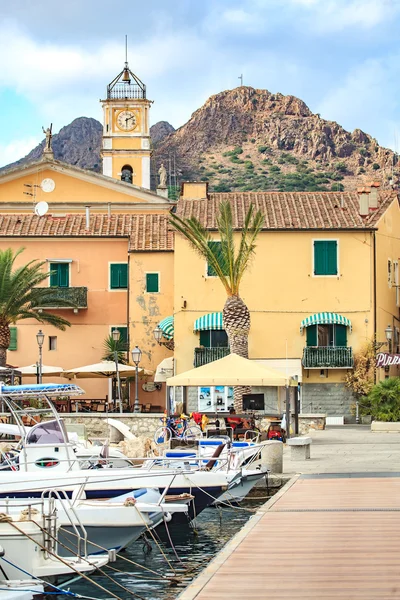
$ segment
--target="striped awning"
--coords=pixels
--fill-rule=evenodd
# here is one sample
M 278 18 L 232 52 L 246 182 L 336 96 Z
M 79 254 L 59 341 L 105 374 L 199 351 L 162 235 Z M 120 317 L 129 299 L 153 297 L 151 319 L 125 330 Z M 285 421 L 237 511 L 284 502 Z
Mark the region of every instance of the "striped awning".
M 168 340 L 170 340 L 174 338 L 174 317 L 172 316 L 168 316 L 161 321 L 159 322 L 158 327 L 162 330 L 164 337 Z
M 223 319 L 222 312 L 217 312 L 215 313 L 211 313 L 204 315 L 196 320 L 194 324 L 194 331 L 215 330 L 224 330 L 223 323 Z
M 334 324 L 343 325 L 349 327 L 351 332 L 352 325 L 351 322 L 348 318 L 336 313 L 326 312 L 321 312 L 310 316 L 302 320 L 300 327 L 300 332 L 302 333 L 304 328 L 314 325 L 323 324 Z

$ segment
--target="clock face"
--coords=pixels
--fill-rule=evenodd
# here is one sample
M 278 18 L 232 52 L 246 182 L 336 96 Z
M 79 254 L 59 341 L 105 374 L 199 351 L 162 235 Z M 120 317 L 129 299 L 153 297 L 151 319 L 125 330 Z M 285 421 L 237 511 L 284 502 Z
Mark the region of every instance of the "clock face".
M 52 192 L 55 188 L 55 183 L 53 179 L 49 178 L 44 178 L 46 179 L 43 179 L 40 185 L 41 189 L 45 192 Z
M 136 125 L 136 115 L 132 111 L 124 110 L 118 113 L 116 121 L 117 125 L 120 130 L 129 131 L 135 129 Z

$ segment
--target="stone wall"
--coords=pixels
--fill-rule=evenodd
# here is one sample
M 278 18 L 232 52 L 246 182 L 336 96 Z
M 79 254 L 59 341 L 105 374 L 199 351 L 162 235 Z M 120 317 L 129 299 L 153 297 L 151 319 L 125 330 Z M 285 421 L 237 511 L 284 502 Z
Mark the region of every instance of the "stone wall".
M 88 438 L 107 438 L 110 436 L 109 427 L 107 423 L 107 418 L 113 418 L 118 420 L 127 425 L 133 434 L 141 439 L 153 438 L 155 430 L 161 425 L 160 419 L 163 415 L 150 414 L 140 413 L 135 415 L 131 413 L 114 413 L 110 415 L 91 413 L 72 413 L 64 415 L 60 415 L 67 424 L 84 424 Z
M 302 412 L 307 413 L 323 413 L 329 416 L 340 416 L 351 417 L 351 405 L 354 404 L 354 399 L 350 391 L 346 388 L 344 383 L 321 383 L 311 384 L 303 381 L 302 388 Z

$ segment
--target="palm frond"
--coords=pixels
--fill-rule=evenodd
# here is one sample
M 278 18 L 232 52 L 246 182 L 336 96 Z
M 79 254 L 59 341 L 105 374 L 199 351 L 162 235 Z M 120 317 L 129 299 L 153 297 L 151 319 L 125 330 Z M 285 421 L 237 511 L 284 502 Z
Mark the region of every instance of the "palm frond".
M 255 252 L 256 244 L 256 239 L 262 228 L 264 221 L 264 217 L 260 211 L 254 212 L 254 206 L 250 204 L 244 222 L 239 245 L 237 249 L 235 243 L 235 234 L 233 223 L 232 207 L 229 201 L 224 201 L 220 203 L 217 219 L 220 247 L 212 243 L 214 239 L 209 231 L 207 231 L 195 217 L 183 218 L 171 213 L 170 220 L 171 225 L 187 239 L 194 250 L 205 259 L 215 274 L 221 281 L 228 295 L 239 295 L 240 284 L 244 274 Z
M 118 341 L 114 341 L 111 333 L 109 336 L 104 339 L 103 345 L 103 349 L 104 353 L 101 360 L 114 361 L 115 359 L 115 352 L 117 352 L 117 357 L 118 363 L 124 364 L 128 364 L 127 357 L 127 344 L 125 340 L 119 339 Z

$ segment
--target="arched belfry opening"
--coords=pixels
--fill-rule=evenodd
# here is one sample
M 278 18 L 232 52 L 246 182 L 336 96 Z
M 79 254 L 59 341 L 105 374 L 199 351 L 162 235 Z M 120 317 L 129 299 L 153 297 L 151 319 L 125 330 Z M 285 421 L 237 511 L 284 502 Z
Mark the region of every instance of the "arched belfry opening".
M 121 174 L 121 180 L 132 184 L 133 182 L 133 168 L 129 165 L 127 164 L 122 167 Z

